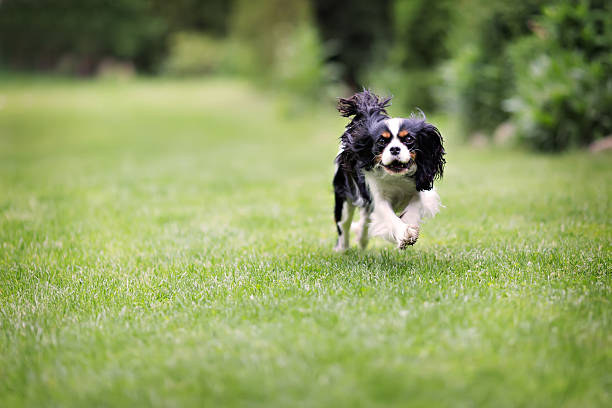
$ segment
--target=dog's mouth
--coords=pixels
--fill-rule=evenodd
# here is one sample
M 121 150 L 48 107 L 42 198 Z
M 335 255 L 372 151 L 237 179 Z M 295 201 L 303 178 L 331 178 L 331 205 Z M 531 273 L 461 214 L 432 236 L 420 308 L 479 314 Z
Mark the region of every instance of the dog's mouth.
M 392 174 L 402 174 L 408 172 L 409 168 L 411 167 L 412 161 L 413 160 L 411 160 L 407 162 L 401 162 L 397 160 L 394 161 L 386 165 L 381 163 L 382 166 L 387 173 Z

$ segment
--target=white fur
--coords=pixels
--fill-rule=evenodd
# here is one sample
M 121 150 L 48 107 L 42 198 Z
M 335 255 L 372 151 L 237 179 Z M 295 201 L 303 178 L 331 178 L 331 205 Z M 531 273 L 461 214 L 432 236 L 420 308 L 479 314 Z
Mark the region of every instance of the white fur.
M 397 160 L 403 163 L 407 163 L 411 158 L 409 150 L 399 139 L 397 136 L 393 136 L 393 138 L 389 144 L 384 148 L 381 160 L 382 164 L 387 165 L 391 164 L 393 161 Z M 398 147 L 400 153 L 395 155 L 391 153 L 391 148 Z
M 421 205 L 420 210 L 420 214 L 421 218 L 433 218 L 439 211 L 441 206 L 442 206 L 440 197 L 435 189 L 427 191 L 422 191 L 419 193 Z
M 401 122 L 404 120 L 401 118 L 391 118 L 386 120 L 386 124 L 388 129 L 389 129 L 393 136 L 397 136 Z
M 417 192 L 413 178 L 391 176 L 376 170 L 366 173 L 366 181 L 372 194 L 373 208 L 369 232 L 370 236 L 378 236 L 395 243 L 401 248 L 411 244 L 417 239 L 419 226 L 423 218 L 435 215 L 439 210 L 440 202 L 438 194 L 433 190 L 429 191 Z

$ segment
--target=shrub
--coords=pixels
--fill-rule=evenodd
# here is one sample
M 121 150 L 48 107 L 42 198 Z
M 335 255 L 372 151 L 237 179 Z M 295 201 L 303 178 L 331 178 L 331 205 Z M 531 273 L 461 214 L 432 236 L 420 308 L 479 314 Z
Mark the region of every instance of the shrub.
M 463 47 L 452 59 L 441 66 L 442 86 L 438 88 L 437 94 L 443 107 L 449 112 L 455 114 L 462 128 L 468 132 L 475 131 L 483 131 L 488 133 L 507 118 L 508 114 L 501 107 L 511 82 L 511 76 L 502 57 L 493 58 L 485 55 L 481 49 L 473 45 Z
M 154 71 L 165 50 L 165 41 L 168 31 L 167 23 L 163 18 L 155 14 L 148 0 L 119 0 L 113 1 L 93 0 L 83 1 L 71 0 L 51 1 L 47 0 L 39 1 L 7 0 L 0 3 L 0 57 L 2 64 L 15 68 L 42 69 L 53 69 L 63 60 L 70 59 L 73 73 L 90 74 L 95 72 L 99 63 L 108 57 L 123 61 L 130 61 L 141 71 Z
M 307 97 L 314 98 L 321 94 L 325 86 L 337 78 L 330 65 L 325 63 L 326 53 L 312 20 L 310 5 L 306 0 L 287 2 L 280 0 L 273 0 L 265 2 L 254 2 L 241 0 L 236 3 L 231 20 L 230 51 L 226 65 L 230 71 L 245 75 L 257 81 Z
M 286 2 L 282 0 L 257 1 L 237 0 L 234 5 L 230 20 L 230 40 L 244 47 L 240 55 L 245 61 L 235 60 L 237 64 L 244 62 L 244 67 L 235 67 L 245 73 L 251 73 L 253 77 L 258 76 L 268 79 L 274 67 L 279 47 L 298 25 L 308 19 L 308 3 L 304 0 L 299 0 L 292 2 Z
M 517 127 L 519 138 L 539 150 L 557 151 L 573 146 L 580 146 L 612 133 L 612 10 L 602 2 L 583 0 L 562 2 L 546 7 L 543 15 L 534 25 L 535 34 L 517 42 L 508 50 L 516 78 L 516 93 L 505 105 Z
M 439 79 L 438 73 L 434 70 L 421 69 L 405 70 L 396 65 L 389 63 L 372 67 L 363 81 L 364 86 L 377 90 L 380 94 L 393 96 L 393 103 L 398 105 L 407 112 L 415 110 L 417 108 L 428 112 L 434 109 L 433 89 L 438 85 Z
M 349 2 L 322 0 L 311 0 L 314 14 L 321 36 L 328 49 L 328 61 L 341 68 L 340 74 L 344 82 L 350 87 L 356 90 L 365 85 L 362 81 L 369 68 L 384 57 L 380 50 L 387 47 L 392 41 L 393 21 L 391 11 L 392 0 L 381 0 L 374 2 L 370 0 L 353 0 Z
M 393 35 L 392 47 L 381 57 L 369 69 L 362 82 L 367 86 L 378 90 L 382 93 L 394 95 L 397 102 L 401 103 L 405 109 L 411 110 L 417 107 L 429 111 L 435 108 L 434 89 L 439 83 L 440 78 L 435 66 L 448 55 L 444 42 L 449 27 L 448 20 L 451 10 L 451 2 L 444 0 L 434 2 L 423 0 L 395 0 L 392 11 Z
M 200 33 L 186 32 L 178 32 L 171 37 L 170 42 L 169 53 L 163 65 L 163 72 L 170 75 L 181 76 L 188 76 L 218 72 L 221 68 L 225 57 L 225 43 L 221 40 L 216 40 Z
M 544 0 L 526 0 L 518 2 L 508 2 L 504 0 L 461 0 L 454 3 L 452 14 L 452 28 L 447 37 L 447 46 L 452 58 L 441 66 L 443 82 L 437 93 L 441 105 L 458 116 L 463 127 L 467 132 L 482 131 L 489 135 L 494 128 L 510 116 L 503 108 L 503 101 L 512 95 L 514 86 L 514 77 L 505 50 L 511 42 L 530 32 L 528 22 L 539 13 Z
M 298 26 L 279 45 L 276 56 L 275 73 L 279 84 L 285 89 L 303 96 L 312 97 L 317 97 L 325 87 L 338 78 L 331 65 L 325 63 L 325 54 L 316 29 L 305 21 Z

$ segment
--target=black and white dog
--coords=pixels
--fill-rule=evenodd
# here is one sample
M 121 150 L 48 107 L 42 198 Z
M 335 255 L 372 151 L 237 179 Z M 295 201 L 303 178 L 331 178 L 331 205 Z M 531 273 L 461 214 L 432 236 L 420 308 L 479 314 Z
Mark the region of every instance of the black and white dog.
M 426 121 L 422 111 L 420 116 L 412 115 L 408 118 L 390 118 L 386 111 L 391 98 L 381 99 L 369 91 L 365 90 L 347 99 L 339 98 L 338 109 L 342 116 L 352 118 L 341 138 L 340 150 L 335 160 L 336 169 L 333 181 L 335 196 L 335 219 L 339 236 L 335 251 L 345 251 L 349 245 L 349 232 L 355 208 L 360 208 L 360 220 L 354 224 L 359 245 L 365 249 L 369 236 L 380 236 L 396 244 L 400 250 L 414 244 L 418 238 L 420 221 L 425 217 L 433 217 L 439 210 L 440 198 L 433 188 L 434 179 L 441 177 L 445 163 L 442 137 L 437 128 Z

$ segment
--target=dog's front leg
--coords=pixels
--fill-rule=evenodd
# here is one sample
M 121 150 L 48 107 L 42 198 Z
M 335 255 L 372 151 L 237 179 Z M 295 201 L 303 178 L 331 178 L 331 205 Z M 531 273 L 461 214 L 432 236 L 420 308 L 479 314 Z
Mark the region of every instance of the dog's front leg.
M 407 225 L 405 241 L 406 245 L 413 245 L 417 241 L 419 234 L 419 227 L 421 220 L 421 209 L 422 205 L 418 194 L 408 205 L 403 211 L 401 215 L 400 214 L 400 219 Z
M 392 242 L 397 243 L 399 249 L 405 249 L 406 247 L 415 243 L 418 237 L 418 226 L 414 225 L 408 225 L 401 220 L 396 214 L 393 209 L 387 201 L 380 201 L 375 203 L 375 208 L 372 216 L 375 227 L 375 234 L 380 235 Z

